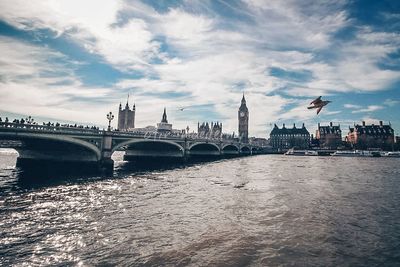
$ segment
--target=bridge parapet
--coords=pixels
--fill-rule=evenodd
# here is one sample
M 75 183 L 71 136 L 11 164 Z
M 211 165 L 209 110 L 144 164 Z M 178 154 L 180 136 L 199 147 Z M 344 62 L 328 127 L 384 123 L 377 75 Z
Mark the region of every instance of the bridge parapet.
M 105 134 L 109 136 L 116 137 L 138 138 L 151 139 L 155 139 L 177 141 L 203 142 L 207 143 L 230 144 L 238 145 L 240 143 L 231 139 L 215 138 L 205 138 L 193 137 L 189 135 L 183 134 L 180 135 L 176 134 L 163 134 L 155 132 L 133 132 L 113 131 L 109 131 L 94 129 L 89 129 L 76 127 L 72 127 L 45 125 L 36 124 L 4 122 L 0 122 L 0 130 L 28 132 L 40 132 L 44 133 L 65 134 L 71 134 L 75 135 L 80 134 L 99 135 L 100 136 Z
M 94 135 L 92 134 L 102 135 L 104 131 L 100 130 L 80 128 L 76 127 L 54 126 L 34 124 L 23 123 L 9 123 L 1 122 L 0 125 L 0 129 L 12 131 L 36 132 L 49 133 L 73 134 L 89 134 Z

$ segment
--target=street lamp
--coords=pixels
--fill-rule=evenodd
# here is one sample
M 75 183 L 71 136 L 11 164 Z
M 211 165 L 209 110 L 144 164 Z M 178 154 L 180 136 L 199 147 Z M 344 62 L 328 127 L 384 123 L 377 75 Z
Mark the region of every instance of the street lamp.
M 24 120 L 29 124 L 33 124 L 34 120 L 31 116 L 29 116 Z
M 111 122 L 114 118 L 114 114 L 113 116 L 112 112 L 110 112 L 107 114 L 107 118 L 109 122 L 108 129 L 108 131 L 111 131 Z

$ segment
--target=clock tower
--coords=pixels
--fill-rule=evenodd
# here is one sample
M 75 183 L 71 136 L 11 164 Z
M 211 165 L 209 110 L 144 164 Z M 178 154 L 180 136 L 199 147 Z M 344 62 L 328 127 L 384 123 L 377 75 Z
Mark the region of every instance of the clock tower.
M 243 95 L 241 102 L 241 105 L 238 111 L 239 133 L 239 141 L 247 143 L 248 141 L 248 129 L 249 113 L 248 109 L 246 105 L 246 102 L 244 94 Z

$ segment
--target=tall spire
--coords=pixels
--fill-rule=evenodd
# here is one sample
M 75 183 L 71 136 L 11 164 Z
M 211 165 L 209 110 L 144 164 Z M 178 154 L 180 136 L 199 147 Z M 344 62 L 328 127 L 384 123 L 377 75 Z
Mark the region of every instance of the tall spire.
M 129 94 L 128 92 L 127 100 L 125 108 L 128 108 L 129 110 L 129 103 L 128 105 L 129 99 Z
M 244 93 L 243 91 L 243 96 L 241 102 L 242 104 L 246 104 L 246 102 Z
M 164 106 L 164 110 L 161 122 L 166 123 L 168 123 L 166 111 L 166 109 Z

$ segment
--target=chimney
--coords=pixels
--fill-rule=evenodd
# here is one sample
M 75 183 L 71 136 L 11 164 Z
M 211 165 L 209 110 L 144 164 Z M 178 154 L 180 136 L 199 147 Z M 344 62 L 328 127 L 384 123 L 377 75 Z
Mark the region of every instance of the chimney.
M 332 121 L 331 123 L 330 121 L 330 127 L 334 126 L 333 125 Z
M 320 123 L 318 123 L 318 128 L 320 128 Z
M 295 122 L 293 125 L 293 128 L 296 128 Z
M 380 126 L 383 126 L 383 121 L 379 121 Z
M 362 126 L 365 126 L 366 125 L 365 121 L 362 121 Z
M 285 123 L 283 123 L 283 128 L 285 128 Z

